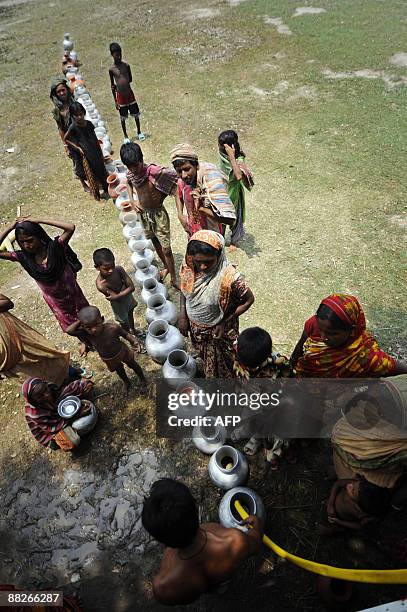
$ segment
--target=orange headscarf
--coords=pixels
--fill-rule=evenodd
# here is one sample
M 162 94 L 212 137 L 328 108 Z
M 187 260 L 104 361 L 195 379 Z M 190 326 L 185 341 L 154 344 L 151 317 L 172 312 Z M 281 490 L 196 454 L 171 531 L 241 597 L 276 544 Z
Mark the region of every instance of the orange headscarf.
M 366 324 L 364 312 L 356 297 L 346 294 L 333 294 L 324 299 L 321 303 L 327 306 L 344 322 L 353 327 L 347 345 L 336 347 L 330 347 L 318 336 L 311 336 L 304 342 L 304 355 L 298 360 L 296 371 L 299 376 L 310 377 L 345 378 L 369 376 L 385 376 L 393 373 L 395 366 L 395 360 L 380 349 L 376 340 L 366 329 Z

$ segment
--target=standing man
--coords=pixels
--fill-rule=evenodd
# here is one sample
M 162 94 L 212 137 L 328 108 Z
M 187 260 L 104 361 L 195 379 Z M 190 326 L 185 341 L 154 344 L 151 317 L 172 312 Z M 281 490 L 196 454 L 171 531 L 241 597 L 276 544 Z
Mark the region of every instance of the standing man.
M 148 165 L 144 163 L 143 154 L 139 145 L 131 142 L 121 146 L 120 152 L 121 160 L 128 169 L 127 176 L 127 181 L 130 194 L 129 198 L 133 208 L 140 215 L 146 238 L 151 240 L 157 253 L 165 268 L 161 272 L 162 281 L 169 272 L 171 279 L 171 283 L 174 288 L 179 289 L 177 283 L 174 260 L 170 240 L 170 220 L 167 212 L 163 204 L 165 198 L 169 195 L 175 196 L 177 187 L 177 173 L 171 168 L 162 167 L 153 163 Z
M 113 58 L 114 63 L 109 70 L 112 91 L 115 103 L 116 109 L 119 110 L 121 124 L 124 136 L 124 143 L 130 142 L 126 128 L 126 121 L 129 115 L 134 117 L 137 129 L 138 139 L 141 141 L 145 140 L 145 136 L 140 127 L 140 110 L 131 87 L 132 77 L 131 69 L 128 63 L 122 61 L 122 50 L 118 43 L 114 42 L 110 44 L 110 52 Z
M 171 161 L 178 175 L 178 182 L 176 202 L 179 221 L 187 233 L 189 238 L 196 232 L 202 229 L 208 229 L 223 234 L 225 225 L 233 226 L 236 220 L 236 213 L 228 194 L 227 179 L 215 165 L 207 162 L 198 162 L 198 155 L 191 145 L 184 143 L 175 146 L 171 153 Z
M 234 528 L 228 529 L 216 523 L 200 524 L 196 504 L 189 490 L 183 483 L 168 478 L 164 478 L 153 483 L 149 496 L 144 503 L 142 514 L 142 522 L 145 529 L 158 541 L 166 546 L 163 555 L 160 570 L 153 580 L 153 592 L 156 599 L 163 604 L 172 605 L 180 605 L 192 603 L 201 595 L 231 578 L 236 569 L 251 555 L 259 551 L 262 543 L 263 530 L 257 516 L 249 516 L 245 522 L 253 528 L 246 533 Z

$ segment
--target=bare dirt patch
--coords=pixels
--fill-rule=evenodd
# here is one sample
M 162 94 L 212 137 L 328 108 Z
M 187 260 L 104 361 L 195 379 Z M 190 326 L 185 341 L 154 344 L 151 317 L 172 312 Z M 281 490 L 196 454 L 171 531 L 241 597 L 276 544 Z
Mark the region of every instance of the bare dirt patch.
M 349 79 L 360 78 L 374 80 L 381 79 L 389 90 L 402 86 L 407 86 L 407 76 L 399 76 L 380 70 L 365 69 L 352 71 L 345 71 L 335 72 L 329 69 L 326 69 L 321 72 L 327 79 Z
M 407 53 L 401 52 L 403 53 L 399 53 L 395 54 L 390 58 L 389 63 L 396 66 L 402 67 L 406 67 L 407 65 Z
M 264 18 L 264 23 L 276 27 L 278 33 L 285 35 L 292 35 L 293 33 L 289 28 L 288 26 L 284 24 L 281 18 L 273 18 L 266 16 Z
M 292 16 L 296 17 L 304 15 L 316 14 L 327 13 L 326 9 L 322 8 L 312 7 L 297 7 L 295 11 Z
M 184 12 L 184 16 L 189 20 L 201 19 L 205 19 L 219 16 L 221 12 L 220 9 L 207 7 L 208 8 L 201 8 L 191 9 L 188 11 Z

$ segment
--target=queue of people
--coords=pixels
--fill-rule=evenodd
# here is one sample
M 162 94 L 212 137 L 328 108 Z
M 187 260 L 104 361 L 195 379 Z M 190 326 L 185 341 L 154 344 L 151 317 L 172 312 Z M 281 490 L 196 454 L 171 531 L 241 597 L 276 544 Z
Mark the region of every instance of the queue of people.
M 231 251 L 243 240 L 246 215 L 245 192 L 255 185 L 235 131 L 223 131 L 217 140 L 221 168 L 200 159 L 196 150 L 188 143 L 177 144 L 170 153 L 171 168 L 145 162 L 140 145 L 129 140 L 126 125 L 128 114 L 134 118 L 139 141 L 146 139 L 140 127 L 139 108 L 131 88 L 131 67 L 123 60 L 120 46 L 113 42 L 110 48 L 115 63 L 108 72 L 125 139 L 119 153 L 126 170 L 130 205 L 139 217 L 161 263 L 161 280 L 169 276 L 171 286 L 180 292 L 178 327 L 201 359 L 205 378 L 235 378 L 245 380 L 256 378 L 389 378 L 388 388 L 396 394 L 403 410 L 407 410 L 407 365 L 386 353 L 367 329 L 363 309 L 355 296 L 337 293 L 327 296 L 308 320 L 290 358 L 274 353 L 271 334 L 257 325 L 239 333 L 239 317 L 252 307 L 255 297 L 243 275 L 229 262 L 225 245 L 226 227 L 231 229 Z M 118 373 L 128 395 L 132 384 L 123 366 L 133 369 L 139 380 L 139 392 L 144 392 L 147 380 L 136 356 L 144 351 L 141 332 L 134 325 L 134 311 L 137 305 L 133 280 L 122 266 L 116 266 L 112 250 L 96 244 L 92 262 L 97 271 L 96 286 L 111 305 L 115 321 L 106 320 L 100 310 L 89 303 L 76 279 L 82 265 L 69 244 L 76 227 L 70 222 L 29 216 L 13 220 L 0 231 L 0 244 L 14 229 L 18 250 L 0 252 L 1 260 L 19 263 L 35 281 L 64 333 L 79 338 L 81 356 L 94 349 L 110 372 Z M 184 484 L 165 478 L 153 484 L 141 516 L 146 531 L 166 546 L 160 570 L 153 583 L 155 597 L 165 604 L 186 604 L 230 578 L 237 567 L 261 546 L 263 528 L 255 516 L 247 519 L 247 534 L 212 523 L 199 525 L 196 504 Z M 407 499 L 407 487 L 404 482 L 407 459 L 407 440 L 400 427 L 389 422 L 370 396 L 362 394 L 352 399 L 332 433 L 333 462 L 338 476 L 328 501 L 327 517 L 330 524 L 325 533 L 345 529 L 361 529 L 392 507 L 401 509 Z M 56 349 L 47 339 L 11 313 L 13 302 L 0 294 L 0 372 L 8 376 L 30 377 L 23 383 L 26 422 L 33 436 L 42 446 L 73 450 L 85 433 L 79 421 L 92 410 L 87 404 L 72 418 L 61 417 L 57 410 L 61 401 L 70 396 L 92 401 L 94 383 L 83 377 L 83 371 L 70 365 L 70 354 Z M 83 188 L 99 200 L 101 188 L 107 196 L 107 171 L 93 124 L 85 119 L 85 109 L 73 97 L 66 79 L 59 77 L 52 81 L 50 96 L 59 133 Z M 187 242 L 183 261 L 178 274 L 172 253 L 169 216 L 163 201 L 174 196 L 178 220 L 185 231 Z M 276 435 L 264 442 L 266 457 L 277 470 L 282 456 L 294 464 L 296 457 L 290 442 Z M 264 443 L 252 437 L 243 448 L 248 455 L 256 454 Z M 62 230 L 52 239 L 42 225 Z M 366 414 L 373 406 L 377 412 L 368 419 Z M 364 427 L 357 419 L 363 411 Z

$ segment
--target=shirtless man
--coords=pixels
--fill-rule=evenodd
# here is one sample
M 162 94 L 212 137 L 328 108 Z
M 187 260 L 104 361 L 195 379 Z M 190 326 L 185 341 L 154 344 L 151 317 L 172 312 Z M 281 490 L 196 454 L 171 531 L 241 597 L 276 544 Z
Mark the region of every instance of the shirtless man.
M 129 114 L 134 117 L 137 129 L 138 139 L 141 141 L 145 140 L 145 136 L 140 127 L 140 110 L 131 87 L 132 77 L 131 69 L 128 63 L 122 61 L 122 49 L 118 43 L 110 43 L 110 52 L 113 58 L 114 63 L 109 70 L 109 74 L 113 96 L 115 103 L 116 109 L 119 110 L 121 125 L 125 139 L 125 143 L 130 142 L 126 128 L 126 122 Z
M 237 529 L 227 529 L 216 523 L 199 524 L 198 511 L 194 500 L 189 490 L 183 483 L 168 478 L 164 478 L 153 483 L 149 496 L 144 503 L 142 514 L 142 522 L 145 529 L 157 540 L 166 546 L 163 556 L 159 573 L 153 578 L 153 592 L 156 599 L 163 604 L 172 605 L 180 605 L 192 603 L 202 594 L 231 578 L 235 570 L 251 555 L 260 550 L 263 532 L 257 516 L 249 516 L 245 522 L 252 527 L 246 534 Z
M 130 388 L 130 381 L 124 369 L 124 363 L 135 372 L 144 386 L 147 382 L 141 368 L 136 362 L 134 356 L 134 351 L 130 350 L 128 346 L 121 341 L 121 338 L 125 338 L 133 347 L 138 348 L 138 343 L 135 337 L 128 333 L 119 325 L 112 321 L 105 322 L 98 308 L 94 306 L 88 306 L 80 310 L 78 314 L 78 320 L 67 328 L 66 333 L 76 336 L 78 331 L 84 332 L 88 337 L 89 341 L 106 365 L 109 371 L 117 373 L 124 383 L 127 396 Z
M 140 214 L 146 237 L 151 240 L 158 255 L 164 266 L 164 270 L 160 273 L 163 280 L 169 271 L 172 286 L 178 289 L 174 260 L 171 248 L 170 237 L 170 222 L 168 214 L 163 205 L 164 200 L 169 194 L 175 197 L 177 189 L 177 174 L 173 169 L 161 167 L 155 164 L 145 165 L 143 158 L 143 154 L 138 144 L 130 143 L 121 146 L 120 152 L 121 160 L 128 167 L 127 179 L 130 195 L 130 201 L 134 210 Z M 133 198 L 135 191 L 137 198 Z

